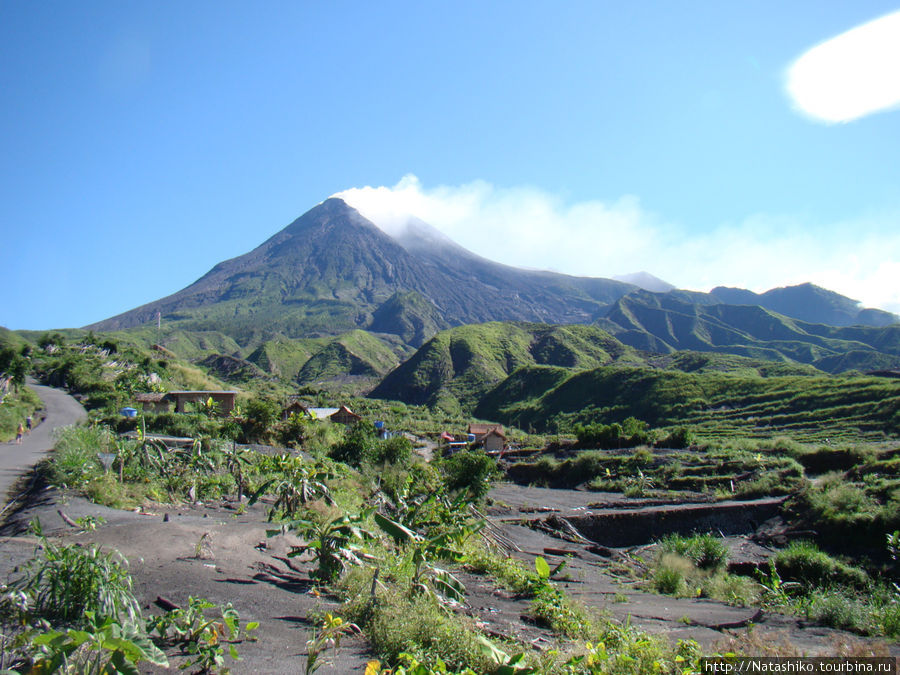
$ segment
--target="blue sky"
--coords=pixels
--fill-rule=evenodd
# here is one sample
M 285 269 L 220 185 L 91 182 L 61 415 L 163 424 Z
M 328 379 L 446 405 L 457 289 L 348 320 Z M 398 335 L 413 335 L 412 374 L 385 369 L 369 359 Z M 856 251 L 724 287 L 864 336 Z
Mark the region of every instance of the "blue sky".
M 324 198 L 342 191 L 374 215 L 386 207 L 414 211 L 478 253 L 508 263 L 604 277 L 643 269 L 682 287 L 705 290 L 721 283 L 760 290 L 809 280 L 873 305 L 900 311 L 900 112 L 892 109 L 833 124 L 799 108 L 786 86 L 791 65 L 818 44 L 899 9 L 899 2 L 612 3 L 586 2 L 325 3 L 147 2 L 36 3 L 8 0 L 0 4 L 0 225 L 4 267 L 0 326 L 35 329 L 85 325 L 177 291 L 222 260 L 247 252 Z M 825 70 L 826 90 L 841 79 Z

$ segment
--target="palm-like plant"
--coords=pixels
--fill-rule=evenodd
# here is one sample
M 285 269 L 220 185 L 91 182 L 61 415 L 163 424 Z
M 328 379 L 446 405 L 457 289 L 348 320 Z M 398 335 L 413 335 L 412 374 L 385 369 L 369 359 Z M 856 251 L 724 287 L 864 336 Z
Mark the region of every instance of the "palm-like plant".
M 367 510 L 357 514 L 344 514 L 329 520 L 303 519 L 294 521 L 291 526 L 307 543 L 301 546 L 293 547 L 287 556 L 294 557 L 309 552 L 318 567 L 311 575 L 326 583 L 334 581 L 350 565 L 359 565 L 372 558 L 357 543 L 374 538 L 373 534 L 365 528 L 364 524 L 371 512 Z M 279 534 L 282 530 L 268 531 L 269 536 Z
M 316 499 L 321 499 L 333 505 L 334 501 L 326 481 L 330 480 L 335 476 L 320 466 L 310 466 L 300 457 L 287 454 L 282 454 L 271 458 L 269 468 L 279 476 L 265 482 L 254 494 L 249 501 L 252 506 L 263 494 L 273 493 L 276 499 L 269 513 L 269 521 L 273 520 L 278 514 L 291 520 L 308 503 Z

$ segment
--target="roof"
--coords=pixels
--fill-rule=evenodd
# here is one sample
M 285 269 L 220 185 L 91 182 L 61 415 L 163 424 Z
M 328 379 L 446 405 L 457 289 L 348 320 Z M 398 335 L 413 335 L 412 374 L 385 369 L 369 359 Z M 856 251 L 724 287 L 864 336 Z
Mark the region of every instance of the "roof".
M 183 391 L 172 391 L 167 393 L 174 395 L 204 395 L 208 396 L 213 395 L 237 395 L 238 392 L 234 391 L 210 390 L 185 390 Z
M 359 415 L 358 415 L 351 410 L 345 405 L 342 405 L 338 410 L 337 412 L 339 412 L 357 417 L 359 417 Z
M 500 424 L 469 424 L 468 429 L 468 433 L 475 434 L 476 436 L 485 435 L 492 431 L 498 431 L 502 436 L 503 432 L 503 426 Z
M 144 403 L 153 402 L 161 402 L 166 398 L 166 393 L 156 392 L 147 392 L 145 393 L 138 393 L 134 395 L 134 401 Z
M 314 415 L 318 419 L 322 419 L 327 418 L 339 411 L 339 408 L 309 408 L 308 411 Z
M 491 436 L 496 436 L 505 439 L 506 437 L 505 433 L 500 429 L 495 428 L 486 433 L 484 437 Z

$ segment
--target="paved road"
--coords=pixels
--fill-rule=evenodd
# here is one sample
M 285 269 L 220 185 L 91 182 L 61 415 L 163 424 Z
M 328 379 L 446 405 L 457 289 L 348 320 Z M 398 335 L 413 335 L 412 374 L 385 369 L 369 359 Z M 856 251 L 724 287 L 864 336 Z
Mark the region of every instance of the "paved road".
M 28 387 L 37 394 L 42 401 L 45 414 L 44 420 L 25 436 L 21 444 L 16 444 L 15 440 L 5 443 L 0 443 L 0 510 L 13 495 L 8 494 L 17 479 L 41 459 L 53 446 L 52 431 L 58 427 L 72 424 L 86 417 L 85 409 L 73 398 L 61 390 L 37 384 L 29 379 Z

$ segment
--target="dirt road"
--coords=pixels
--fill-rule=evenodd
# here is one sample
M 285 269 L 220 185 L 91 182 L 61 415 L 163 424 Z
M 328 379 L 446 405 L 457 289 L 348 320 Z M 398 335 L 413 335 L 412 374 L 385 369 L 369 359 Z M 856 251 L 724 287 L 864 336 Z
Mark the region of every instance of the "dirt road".
M 9 494 L 18 478 L 24 474 L 53 447 L 52 431 L 58 427 L 73 424 L 87 417 L 84 409 L 74 398 L 60 390 L 38 384 L 29 379 L 28 387 L 38 395 L 43 404 L 43 419 L 30 433 L 25 436 L 21 444 L 17 444 L 13 441 L 0 444 L 0 509 L 4 508 L 13 495 Z

